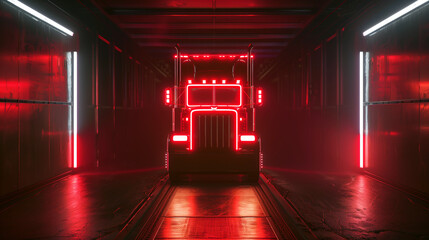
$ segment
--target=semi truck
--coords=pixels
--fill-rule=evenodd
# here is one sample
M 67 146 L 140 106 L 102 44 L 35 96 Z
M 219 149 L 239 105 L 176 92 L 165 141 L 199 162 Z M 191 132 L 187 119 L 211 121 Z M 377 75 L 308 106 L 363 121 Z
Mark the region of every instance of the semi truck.
M 174 86 L 165 89 L 165 104 L 171 108 L 171 132 L 167 138 L 167 150 L 165 156 L 165 166 L 168 170 L 171 181 L 191 180 L 199 176 L 232 176 L 244 181 L 257 181 L 263 163 L 260 138 L 255 130 L 255 121 L 256 107 L 263 105 L 262 89 L 254 86 L 253 69 L 254 56 L 252 54 L 253 46 L 249 45 L 248 49 L 242 54 L 190 54 L 182 53 L 180 47 L 175 45 L 176 53 L 174 57 Z

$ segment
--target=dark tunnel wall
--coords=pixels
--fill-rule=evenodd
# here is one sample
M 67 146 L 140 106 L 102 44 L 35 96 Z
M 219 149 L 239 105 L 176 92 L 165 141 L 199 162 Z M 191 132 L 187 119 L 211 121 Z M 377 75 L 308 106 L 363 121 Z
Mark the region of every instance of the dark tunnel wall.
M 58 32 L 47 26 L 42 24 L 6 5 L 2 2 L 0 6 L 0 65 L 0 196 L 6 194 L 67 171 L 71 166 L 71 137 L 70 133 L 71 119 L 71 98 L 70 94 L 71 80 L 67 73 L 67 65 L 71 63 L 71 54 L 67 55 L 73 48 L 73 39 Z
M 340 10 L 335 10 L 323 21 L 316 21 L 318 26 L 302 34 L 298 41 L 287 50 L 274 69 L 261 80 L 267 91 L 265 107 L 260 110 L 258 128 L 262 131 L 265 166 L 271 167 L 334 170 L 359 169 L 359 51 L 371 52 L 371 69 L 369 75 L 368 138 L 368 166 L 365 170 L 397 185 L 424 193 L 429 193 L 428 120 L 427 88 L 428 76 L 427 68 L 428 38 L 428 6 L 400 20 L 373 36 L 364 38 L 363 31 L 411 3 L 402 1 L 393 1 L 387 6 L 381 1 L 375 1 L 369 4 L 344 4 Z
M 410 187 L 429 194 L 429 98 L 429 7 L 425 7 L 409 16 L 388 27 L 380 33 L 367 37 L 365 51 L 369 53 L 368 88 L 368 122 L 367 153 L 366 160 L 367 170 L 396 184 Z
M 98 167 L 111 170 L 154 167 L 159 167 L 163 165 L 165 146 L 165 140 L 169 127 L 168 109 L 161 105 L 163 98 L 155 93 L 163 91 L 156 84 L 161 80 L 153 71 L 130 54 L 125 52 L 122 48 L 117 46 L 108 37 L 95 35 L 90 32 L 80 43 L 81 62 L 86 65 L 86 69 L 80 71 L 81 84 L 80 91 L 82 99 L 79 104 L 81 108 L 79 143 L 79 156 L 80 166 L 86 168 Z
M 78 90 L 79 94 L 79 115 L 78 164 L 81 169 L 92 169 L 96 168 L 112 170 L 161 167 L 164 165 L 164 157 L 166 138 L 169 128 L 169 111 L 162 103 L 163 86 L 159 83 L 166 77 L 159 69 L 155 69 L 145 57 L 137 46 L 107 18 L 100 20 L 100 16 L 94 17 L 92 11 L 86 12 L 80 11 L 69 12 L 76 18 L 81 19 L 91 18 L 91 21 L 84 22 L 79 33 L 79 61 L 80 65 Z M 55 2 L 65 9 L 79 9 L 61 1 Z M 92 26 L 87 27 L 86 22 Z M 93 6 L 87 5 L 93 10 Z
M 37 21 L 5 3 L 0 3 L 1 34 L 0 45 L 0 196 L 4 196 L 45 181 L 71 169 L 72 165 L 72 98 L 71 59 L 66 57 L 69 51 L 78 51 L 78 169 L 93 169 L 97 168 L 114 170 L 136 168 L 162 167 L 164 163 L 165 140 L 169 129 L 169 111 L 162 104 L 160 80 L 165 76 L 151 66 L 137 47 L 107 19 L 100 20 L 99 16 L 95 17 L 88 7 L 83 10 L 78 2 L 70 2 L 58 1 L 56 5 L 41 1 L 35 8 L 66 23 L 76 34 L 72 37 L 66 36 L 44 23 Z M 72 9 L 66 15 L 58 6 L 64 9 Z M 77 8 L 67 4 L 78 4 Z

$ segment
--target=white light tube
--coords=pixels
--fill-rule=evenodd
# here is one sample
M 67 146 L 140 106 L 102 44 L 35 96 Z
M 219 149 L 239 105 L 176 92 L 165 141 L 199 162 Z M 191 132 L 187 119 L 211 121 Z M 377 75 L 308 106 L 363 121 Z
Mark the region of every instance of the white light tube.
M 28 6 L 17 0 L 6 0 L 9 2 L 19 8 L 30 14 L 35 17 L 54 27 L 64 33 L 68 35 L 73 36 L 74 33 L 70 30 L 61 25 L 49 18 L 40 13 Z
M 363 36 L 366 36 L 372 33 L 373 33 L 386 25 L 392 22 L 410 12 L 421 6 L 429 1 L 429 0 L 417 0 L 417 1 L 408 6 L 394 14 L 377 24 L 367 30 L 363 32 Z
M 77 168 L 77 52 L 75 52 L 77 51 L 73 52 L 73 168 Z
M 363 78 L 364 68 L 363 64 L 364 58 L 363 52 L 360 52 L 359 55 L 359 122 L 360 146 L 360 168 L 364 167 L 363 155 L 364 151 L 363 140 L 363 109 L 364 105 L 363 100 L 364 102 L 363 93 Z

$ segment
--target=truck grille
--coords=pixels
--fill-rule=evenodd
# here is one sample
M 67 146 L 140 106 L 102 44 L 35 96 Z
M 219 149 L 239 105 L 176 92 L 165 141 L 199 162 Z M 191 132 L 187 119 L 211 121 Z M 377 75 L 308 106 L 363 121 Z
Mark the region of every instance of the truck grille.
M 193 140 L 194 150 L 205 150 L 209 151 L 228 150 L 234 149 L 235 144 L 234 140 L 235 120 L 235 115 L 228 113 L 214 114 L 200 113 L 196 113 L 193 117 L 193 123 L 194 127 Z

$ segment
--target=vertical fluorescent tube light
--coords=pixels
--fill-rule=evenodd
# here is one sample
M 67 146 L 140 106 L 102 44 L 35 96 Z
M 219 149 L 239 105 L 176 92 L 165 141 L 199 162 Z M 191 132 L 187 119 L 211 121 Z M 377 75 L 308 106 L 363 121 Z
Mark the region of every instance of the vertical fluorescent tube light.
M 33 16 L 54 27 L 64 33 L 68 35 L 72 36 L 75 34 L 70 30 L 68 29 L 49 18 L 40 13 L 28 6 L 17 0 L 6 0 L 10 3 L 23 10 Z
M 364 65 L 363 67 L 364 56 L 363 52 L 360 52 L 359 55 L 359 123 L 360 143 L 360 168 L 364 167 L 364 159 L 363 152 L 364 154 L 363 135 L 363 112 L 364 104 L 363 99 L 364 101 L 363 93 L 365 92 L 363 91 Z
M 77 63 L 77 51 L 73 52 L 73 168 L 77 168 Z
M 417 0 L 417 1 L 413 3 L 401 10 L 394 14 L 377 24 L 367 30 L 363 32 L 363 36 L 366 36 L 371 34 L 378 30 L 384 26 L 390 23 L 403 16 L 419 7 L 428 2 L 429 2 L 429 0 Z

